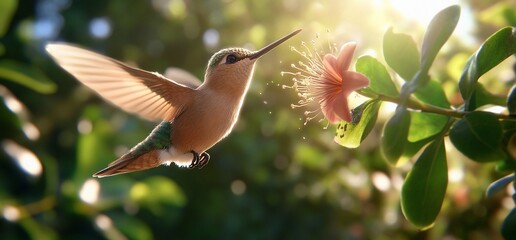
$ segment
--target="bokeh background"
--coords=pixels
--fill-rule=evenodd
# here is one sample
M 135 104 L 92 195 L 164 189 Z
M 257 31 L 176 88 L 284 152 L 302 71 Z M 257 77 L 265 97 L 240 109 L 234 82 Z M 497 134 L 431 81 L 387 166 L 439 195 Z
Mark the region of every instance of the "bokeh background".
M 426 26 L 434 14 L 451 3 L 462 6 L 461 20 L 451 39 L 444 47 L 432 69 L 432 74 L 445 85 L 449 100 L 457 106 L 462 102 L 455 86 L 465 61 L 487 37 L 503 26 L 516 26 L 516 2 L 512 0 L 430 1 L 391 0 L 351 1 L 272 0 L 254 1 L 235 0 L 209 1 L 167 0 L 90 0 L 86 1 L 58 0 L 1 0 L 0 8 L 0 239 L 494 239 L 500 239 L 499 226 L 509 209 L 514 207 L 509 190 L 487 200 L 483 195 L 488 184 L 505 173 L 496 172 L 494 165 L 473 163 L 448 146 L 449 185 L 445 203 L 434 227 L 425 231 L 418 230 L 404 219 L 399 204 L 400 187 L 411 163 L 396 168 L 387 164 L 381 157 L 378 144 L 382 124 L 393 107 L 385 104 L 376 129 L 358 149 L 346 149 L 333 142 L 335 127 L 317 119 L 305 124 L 302 108 L 292 109 L 290 105 L 298 100 L 296 93 L 281 86 L 293 84 L 290 78 L 281 74 L 303 58 L 290 47 L 301 49 L 302 41 L 326 53 L 329 46 L 351 41 L 358 42 L 357 57 L 368 53 L 383 61 L 381 49 L 383 34 L 391 26 L 395 32 L 409 33 L 420 43 Z M 108 104 L 57 66 L 43 50 L 48 41 L 61 41 L 76 44 L 150 71 L 162 72 L 170 65 L 185 69 L 202 79 L 207 62 L 212 54 L 222 48 L 236 46 L 257 49 L 299 27 L 304 31 L 259 60 L 238 124 L 231 135 L 209 150 L 213 160 L 201 170 L 180 169 L 174 166 L 101 179 L 91 179 L 91 174 L 104 167 L 144 138 L 156 124 L 139 119 Z M 515 82 L 513 57 L 481 79 L 489 90 L 504 95 Z

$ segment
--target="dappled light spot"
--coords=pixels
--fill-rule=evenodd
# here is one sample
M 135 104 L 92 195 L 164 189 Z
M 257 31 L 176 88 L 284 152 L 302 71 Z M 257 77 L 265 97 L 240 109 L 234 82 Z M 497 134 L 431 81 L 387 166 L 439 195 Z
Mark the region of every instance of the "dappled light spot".
M 215 29 L 209 29 L 205 31 L 203 35 L 203 41 L 206 48 L 211 49 L 215 48 L 218 46 L 220 37 L 219 34 L 219 32 Z
M 27 149 L 19 145 L 15 142 L 10 140 L 6 140 L 2 142 L 2 147 L 5 151 L 16 163 L 24 172 L 34 177 L 37 177 L 41 175 L 43 168 L 41 163 L 38 157 L 34 153 Z
M 24 107 L 21 102 L 12 95 L 10 94 L 5 94 L 7 95 L 3 95 L 5 105 L 14 113 L 18 114 L 22 113 L 23 110 L 24 112 Z
M 93 204 L 97 202 L 99 197 L 100 187 L 100 186 L 99 182 L 95 179 L 89 179 L 84 182 L 84 183 L 79 192 L 79 196 L 82 201 L 88 204 Z
M 113 223 L 111 219 L 107 216 L 103 214 L 99 214 L 95 219 L 95 223 L 98 228 L 102 230 L 107 230 L 113 227 Z
M 77 128 L 79 132 L 79 133 L 83 134 L 87 134 L 91 132 L 92 130 L 92 125 L 91 121 L 90 121 L 86 119 L 81 119 L 78 123 Z
M 232 193 L 236 195 L 241 195 L 245 193 L 246 189 L 246 183 L 244 181 L 240 180 L 234 180 L 231 184 L 230 188 L 231 188 Z
M 380 191 L 384 192 L 388 191 L 391 187 L 391 183 L 390 179 L 386 174 L 382 172 L 377 171 L 372 174 L 372 182 L 375 187 Z
M 448 172 L 448 180 L 451 182 L 459 182 L 463 180 L 464 176 L 464 169 L 460 167 L 454 167 L 456 168 L 451 168 Z
M 7 220 L 11 222 L 16 222 L 20 219 L 21 215 L 20 211 L 17 207 L 9 205 L 6 205 L 2 210 L 2 216 Z
M 103 39 L 108 37 L 111 33 L 111 24 L 108 18 L 104 17 L 99 17 L 91 20 L 89 25 L 89 29 L 90 33 L 94 38 Z
M 399 217 L 399 213 L 398 213 L 397 209 L 393 208 L 388 208 L 384 214 L 383 219 L 386 224 L 391 225 L 395 225 L 398 221 Z
M 29 122 L 24 122 L 22 125 L 22 130 L 27 138 L 34 141 L 35 140 L 39 139 L 40 135 L 40 133 L 38 129 L 33 123 Z

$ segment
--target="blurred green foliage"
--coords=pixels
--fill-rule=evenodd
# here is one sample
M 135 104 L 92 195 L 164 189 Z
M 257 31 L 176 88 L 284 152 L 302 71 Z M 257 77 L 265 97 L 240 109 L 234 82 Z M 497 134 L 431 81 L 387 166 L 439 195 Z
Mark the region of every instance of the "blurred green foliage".
M 380 112 L 377 125 L 361 145 L 352 151 L 333 143 L 335 125 L 324 129 L 325 123 L 310 122 L 303 126 L 302 113 L 289 107 L 296 95 L 280 87 L 291 80 L 279 73 L 301 58 L 286 45 L 299 46 L 301 41 L 312 42 L 319 48 L 326 49 L 329 41 L 337 45 L 352 40 L 359 42 L 358 56 L 369 48 L 378 55 L 382 54 L 383 34 L 390 25 L 417 36 L 418 25 L 408 22 L 388 5 L 379 6 L 367 1 L 242 1 L 194 1 L 172 0 L 132 1 L 0 0 L 0 205 L 0 239 L 153 239 L 441 239 L 447 237 L 470 239 L 501 238 L 500 225 L 514 204 L 504 190 L 486 200 L 484 192 L 489 183 L 503 175 L 491 165 L 479 165 L 446 148 L 449 182 L 445 202 L 433 228 L 420 232 L 403 218 L 400 203 L 401 183 L 408 172 L 407 168 L 393 168 L 381 157 L 379 136 L 387 117 Z M 209 151 L 213 159 L 201 170 L 182 169 L 172 166 L 97 180 L 90 176 L 147 136 L 154 125 L 127 114 L 104 102 L 61 69 L 44 53 L 44 44 L 49 41 L 63 41 L 76 44 L 148 70 L 163 72 L 169 65 L 186 69 L 201 79 L 209 57 L 218 49 L 231 46 L 242 46 L 257 49 L 298 27 L 305 30 L 286 44 L 260 59 L 238 123 L 232 134 Z M 435 60 L 432 75 L 439 77 L 447 95 L 442 103 L 460 105 L 460 96 L 447 94 L 457 90 L 457 74 L 479 45 L 470 46 L 453 35 Z M 510 0 L 497 2 L 474 0 L 464 4 L 471 9 L 476 38 L 481 42 L 505 25 L 515 26 L 515 13 Z M 507 94 L 515 81 L 513 70 L 509 75 L 496 67 L 481 78 L 487 90 Z M 409 68 L 399 75 L 414 74 Z

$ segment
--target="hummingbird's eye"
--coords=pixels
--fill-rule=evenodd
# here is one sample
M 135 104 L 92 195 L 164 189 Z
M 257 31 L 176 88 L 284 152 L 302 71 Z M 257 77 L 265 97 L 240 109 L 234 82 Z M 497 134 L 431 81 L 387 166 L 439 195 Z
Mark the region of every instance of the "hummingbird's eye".
M 226 59 L 225 63 L 228 64 L 232 64 L 236 62 L 237 62 L 238 59 L 236 58 L 238 57 L 233 54 L 229 54 L 226 58 Z

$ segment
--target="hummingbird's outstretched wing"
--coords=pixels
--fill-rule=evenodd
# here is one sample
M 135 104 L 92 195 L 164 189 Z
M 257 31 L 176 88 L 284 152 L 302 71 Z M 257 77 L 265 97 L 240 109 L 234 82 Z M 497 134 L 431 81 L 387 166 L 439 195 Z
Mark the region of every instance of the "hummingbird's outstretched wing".
M 95 91 L 101 96 L 110 102 L 128 112 L 137 114 L 142 117 L 149 120 L 172 120 L 179 112 L 192 98 L 195 90 L 190 87 L 166 78 L 159 74 L 146 71 L 129 66 L 121 62 L 88 50 L 66 44 L 53 44 L 47 44 L 46 49 L 52 57 L 56 60 L 58 64 L 84 84 Z
M 198 88 L 202 83 L 198 78 L 191 74 L 191 73 L 179 68 L 174 67 L 170 67 L 168 68 L 167 68 L 164 74 L 165 77 L 169 79 L 174 79 L 174 81 L 194 89 Z

